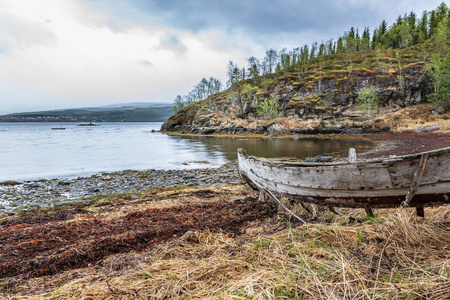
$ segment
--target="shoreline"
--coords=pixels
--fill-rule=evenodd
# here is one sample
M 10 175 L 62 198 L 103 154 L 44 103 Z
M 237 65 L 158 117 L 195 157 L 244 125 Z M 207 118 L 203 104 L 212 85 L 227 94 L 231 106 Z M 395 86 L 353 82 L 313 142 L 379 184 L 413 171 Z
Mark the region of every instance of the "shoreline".
M 112 172 L 104 172 L 85 177 L 40 179 L 20 181 L 6 181 L 0 182 L 0 214 L 13 214 L 23 210 L 41 207 L 48 207 L 87 201 L 103 196 L 118 195 L 125 195 L 131 197 L 147 189 L 160 188 L 183 187 L 187 186 L 200 188 L 212 186 L 224 186 L 237 185 L 241 183 L 237 170 L 237 163 L 234 161 L 218 167 L 191 169 L 176 169 L 162 170 L 150 169 L 141 171 L 133 170 L 127 170 Z M 450 134 L 441 132 L 423 133 L 400 132 L 366 135 L 350 135 L 346 134 L 318 135 L 318 138 L 338 139 L 343 138 L 365 139 L 374 142 L 374 148 L 364 153 L 358 153 L 358 159 L 371 159 L 417 153 L 450 146 Z M 278 136 L 274 138 L 293 138 L 289 136 Z M 300 135 L 299 139 L 309 137 Z M 239 137 L 248 138 L 248 136 L 236 136 Z M 261 137 L 251 136 L 255 138 Z
M 260 202 L 257 192 L 240 183 L 235 164 L 226 164 L 219 168 L 179 170 L 122 171 L 76 179 L 72 182 L 59 179 L 33 181 L 40 186 L 26 187 L 41 200 L 50 194 L 72 189 L 90 194 L 81 200 L 67 201 L 65 207 L 50 201 L 47 207 L 0 214 L 0 230 L 2 234 L 0 257 L 0 297 L 14 298 L 45 299 L 99 298 L 114 299 L 131 295 L 142 298 L 168 299 L 191 298 L 219 298 L 240 297 L 248 285 L 260 295 L 269 290 L 280 291 L 280 283 L 289 298 L 295 287 L 307 285 L 308 293 L 314 297 L 338 282 L 362 282 L 369 293 L 382 286 L 390 287 L 389 295 L 417 297 L 420 293 L 438 299 L 448 299 L 450 289 L 440 289 L 449 282 L 445 272 L 449 256 L 446 246 L 450 241 L 449 231 L 442 225 L 449 222 L 450 206 L 427 208 L 426 218 L 417 218 L 413 209 L 379 209 L 374 218 L 368 218 L 363 209 L 342 208 L 344 215 L 334 215 L 324 207 L 313 205 L 313 214 L 309 213 L 298 204 L 291 205 L 287 199 L 282 199 L 293 211 L 308 222 L 302 226 L 270 201 Z M 382 147 L 358 157 L 424 149 L 445 144 L 450 146 L 450 135 L 432 134 L 421 134 L 370 136 Z M 267 287 L 262 291 L 260 277 L 267 281 Z M 400 277 L 392 279 L 392 271 L 396 269 Z M 346 280 L 339 274 L 357 275 Z M 375 271 L 381 275 L 374 280 Z M 18 184 L 9 188 L 21 188 Z
M 141 171 L 129 170 L 107 173 L 96 174 L 87 177 L 43 179 L 30 180 L 18 182 L 12 181 L 5 181 L 0 184 L 0 213 L 15 213 L 25 209 L 63 205 L 64 200 L 71 204 L 76 200 L 91 199 L 111 195 L 126 195 L 130 197 L 144 190 L 154 188 L 165 188 L 189 186 L 201 188 L 209 186 L 220 186 L 241 184 L 238 177 L 236 163 L 229 163 L 216 168 L 159 170 L 151 169 Z

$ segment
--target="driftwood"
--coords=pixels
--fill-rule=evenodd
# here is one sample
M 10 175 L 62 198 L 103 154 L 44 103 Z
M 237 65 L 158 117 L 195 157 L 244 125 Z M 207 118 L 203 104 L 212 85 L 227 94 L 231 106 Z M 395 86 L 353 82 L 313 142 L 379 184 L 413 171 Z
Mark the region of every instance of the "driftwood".
M 435 125 L 432 125 L 422 126 L 408 130 L 408 131 L 415 132 L 429 132 L 441 130 L 443 127 L 443 125 L 439 124 Z

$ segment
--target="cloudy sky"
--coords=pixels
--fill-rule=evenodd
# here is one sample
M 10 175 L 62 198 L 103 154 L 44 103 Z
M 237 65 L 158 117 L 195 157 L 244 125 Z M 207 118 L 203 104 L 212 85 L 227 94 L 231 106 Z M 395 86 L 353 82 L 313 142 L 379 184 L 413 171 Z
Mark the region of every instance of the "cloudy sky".
M 211 76 L 225 80 L 227 62 L 231 60 L 244 67 L 249 56 L 263 57 L 266 49 L 273 48 L 279 50 L 285 47 L 289 49 L 313 42 L 336 38 L 352 26 L 362 29 L 368 25 L 371 30 L 384 19 L 391 25 L 399 14 L 413 10 L 420 16 L 422 11 L 435 9 L 443 1 L 393 0 L 297 0 L 223 0 L 219 1 L 193 0 L 0 0 L 0 113 L 94 106 L 126 102 L 172 102 L 176 94 L 185 94 L 204 77 Z

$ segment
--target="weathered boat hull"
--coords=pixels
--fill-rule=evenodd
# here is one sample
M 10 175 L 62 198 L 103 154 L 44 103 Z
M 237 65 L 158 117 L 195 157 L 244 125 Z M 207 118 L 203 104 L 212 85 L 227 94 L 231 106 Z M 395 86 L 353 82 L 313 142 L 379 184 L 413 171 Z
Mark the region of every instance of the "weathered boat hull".
M 292 200 L 335 207 L 372 208 L 385 208 L 398 207 L 405 199 L 424 153 L 355 163 L 296 163 L 271 161 L 246 155 L 244 149 L 238 149 L 238 156 L 239 170 L 241 177 L 256 188 L 282 194 Z M 409 203 L 409 206 L 416 207 L 436 206 L 450 204 L 450 147 L 427 152 L 427 161 L 416 193 Z

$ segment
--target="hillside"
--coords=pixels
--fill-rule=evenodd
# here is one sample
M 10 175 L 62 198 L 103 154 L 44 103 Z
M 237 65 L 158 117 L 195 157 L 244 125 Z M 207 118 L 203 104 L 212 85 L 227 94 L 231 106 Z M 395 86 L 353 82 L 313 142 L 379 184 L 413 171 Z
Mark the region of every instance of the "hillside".
M 195 133 L 262 133 L 266 132 L 325 133 L 365 131 L 377 131 L 397 128 L 403 116 L 398 116 L 407 108 L 426 103 L 433 90 L 433 86 L 427 70 L 428 59 L 431 55 L 424 45 L 417 45 L 404 49 L 375 50 L 346 54 L 336 54 L 310 60 L 292 66 L 288 69 L 279 71 L 275 73 L 236 82 L 228 89 L 213 95 L 202 101 L 186 107 L 173 116 L 162 126 L 162 130 Z M 371 116 L 358 102 L 358 96 L 363 88 L 374 86 L 378 100 L 376 109 Z M 421 105 L 416 114 L 431 116 L 433 107 L 429 105 Z M 265 114 L 260 107 L 267 104 L 273 104 L 273 115 Z M 419 123 L 427 121 L 422 118 Z
M 85 122 L 89 121 L 104 122 L 161 122 L 166 120 L 171 115 L 172 111 L 171 106 L 167 105 L 147 103 L 134 103 L 130 104 L 123 104 L 100 107 L 94 107 L 74 109 L 59 110 L 55 110 L 35 112 L 18 113 L 0 116 L 0 121 L 9 122 Z

